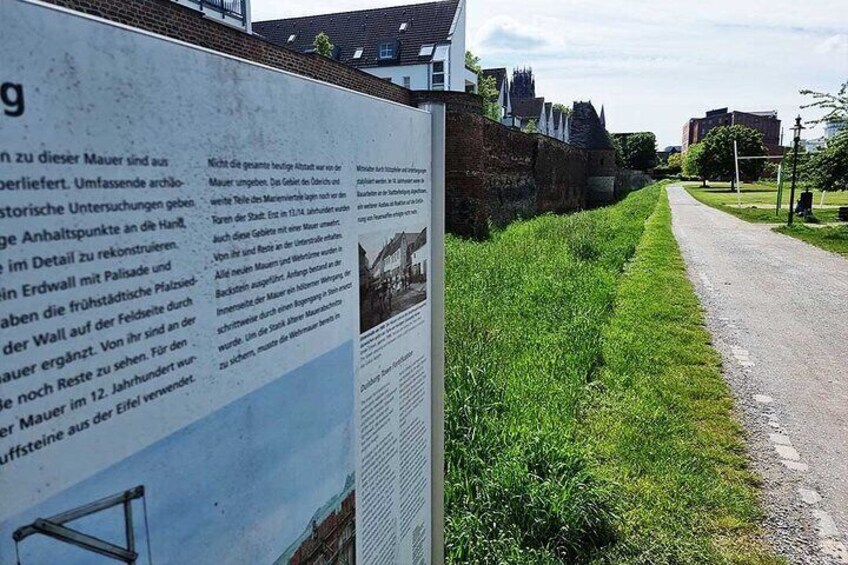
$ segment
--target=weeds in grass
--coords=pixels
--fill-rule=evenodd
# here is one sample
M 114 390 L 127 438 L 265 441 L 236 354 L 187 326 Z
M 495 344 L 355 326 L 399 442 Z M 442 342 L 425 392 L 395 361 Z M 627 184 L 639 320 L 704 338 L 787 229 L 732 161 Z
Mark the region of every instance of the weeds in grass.
M 610 492 L 591 474 L 579 443 L 574 440 L 578 402 L 599 363 L 602 327 L 610 314 L 618 277 L 639 243 L 645 220 L 657 203 L 658 187 L 635 193 L 618 206 L 565 217 L 549 216 L 515 224 L 482 243 L 450 239 L 448 244 L 447 327 L 447 548 L 449 560 L 456 563 L 548 563 L 585 561 L 613 541 L 615 517 Z
M 657 186 L 635 193 L 616 206 L 565 217 L 548 216 L 515 224 L 484 242 L 448 240 L 446 420 L 446 546 L 448 562 L 477 564 L 630 563 L 636 564 L 775 563 L 757 540 L 754 478 L 746 469 L 743 449 L 715 352 L 709 347 L 696 301 L 671 234 L 667 201 Z

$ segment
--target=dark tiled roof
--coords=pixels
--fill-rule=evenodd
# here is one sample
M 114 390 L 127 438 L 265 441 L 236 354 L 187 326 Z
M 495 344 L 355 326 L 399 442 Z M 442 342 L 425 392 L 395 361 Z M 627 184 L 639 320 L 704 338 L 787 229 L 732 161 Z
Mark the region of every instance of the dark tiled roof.
M 562 117 L 562 112 L 560 109 L 554 108 L 553 111 L 553 121 L 555 126 L 558 127 L 560 123 L 560 121 Z
M 483 77 L 487 77 L 491 76 L 495 78 L 496 83 L 496 87 L 500 92 L 507 77 L 507 68 L 495 68 L 493 69 L 484 69 L 481 73 Z
M 614 149 L 611 139 L 608 133 L 602 125 L 599 117 L 593 105 L 589 102 L 575 102 L 573 106 L 573 113 L 571 118 L 570 133 L 570 143 L 575 146 L 585 149 L 601 149 L 610 150 Z
M 517 99 L 513 98 L 512 103 L 513 115 L 518 118 L 533 119 L 538 120 L 545 105 L 545 101 L 544 98 L 525 99 Z
M 252 23 L 253 31 L 273 43 L 302 52 L 310 50 L 317 35 L 322 32 L 326 33 L 333 44 L 340 49 L 338 60 L 345 64 L 356 67 L 375 67 L 383 63 L 378 60 L 379 44 L 396 40 L 400 47 L 399 58 L 384 63 L 390 65 L 409 65 L 431 60 L 433 56 L 418 57 L 422 45 L 443 43 L 449 40 L 449 35 L 459 4 L 460 0 L 441 0 L 421 4 L 258 22 Z M 357 48 L 365 48 L 360 60 L 352 58 Z M 403 23 L 408 23 L 407 31 L 401 32 L 400 28 Z M 287 41 L 292 34 L 296 38 L 291 44 Z

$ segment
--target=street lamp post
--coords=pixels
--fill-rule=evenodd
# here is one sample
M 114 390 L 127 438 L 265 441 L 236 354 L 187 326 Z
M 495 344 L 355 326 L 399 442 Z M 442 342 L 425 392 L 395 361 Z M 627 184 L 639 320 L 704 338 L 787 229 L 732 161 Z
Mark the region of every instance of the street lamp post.
M 791 129 L 794 133 L 794 154 L 790 197 L 789 210 L 788 225 L 792 226 L 794 221 L 795 203 L 794 199 L 795 195 L 797 179 L 797 168 L 799 153 L 799 149 L 801 137 L 801 133 L 805 128 L 802 126 L 800 114 L 796 119 L 795 126 Z

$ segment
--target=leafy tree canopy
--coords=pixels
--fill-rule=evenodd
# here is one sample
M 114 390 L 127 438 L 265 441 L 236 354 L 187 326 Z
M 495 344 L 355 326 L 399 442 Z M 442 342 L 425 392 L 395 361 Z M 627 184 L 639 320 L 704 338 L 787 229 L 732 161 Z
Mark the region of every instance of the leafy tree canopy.
M 481 59 L 473 54 L 471 51 L 466 51 L 465 58 L 465 66 L 472 70 L 479 75 L 482 71 L 481 63 Z
M 812 154 L 804 167 L 805 178 L 817 189 L 823 191 L 848 190 L 848 131 L 843 133 L 829 140 L 825 148 Z
M 707 179 L 729 179 L 735 182 L 734 140 L 738 143 L 739 156 L 766 156 L 766 150 L 763 140 L 763 134 L 753 129 L 740 125 L 716 127 L 709 132 L 702 142 L 703 150 L 699 159 L 698 168 L 701 177 Z M 740 164 L 740 176 L 745 179 L 755 180 L 760 178 L 765 164 L 765 160 L 742 160 Z
M 841 87 L 837 94 L 823 93 L 810 90 L 802 90 L 801 94 L 812 98 L 812 102 L 801 107 L 805 108 L 816 108 L 824 111 L 825 113 L 822 117 L 811 122 L 815 124 L 827 122 L 841 124 L 848 128 L 848 80 Z
M 678 171 L 682 170 L 683 164 L 683 155 L 679 153 L 676 153 L 669 155 L 667 162 L 668 167 L 675 169 Z
M 486 117 L 494 121 L 500 122 L 501 118 L 501 106 L 499 102 L 499 97 L 500 93 L 497 88 L 495 77 L 491 76 L 481 76 L 479 82 L 479 95 L 483 98 L 484 114 Z
M 702 158 L 704 147 L 702 143 L 690 145 L 683 157 L 683 175 L 687 177 L 696 177 L 704 179 L 700 168 L 700 162 Z
M 564 116 L 571 116 L 573 112 L 572 108 L 564 104 L 559 103 L 555 103 L 553 106 L 554 109 L 562 112 Z
M 645 171 L 652 169 L 657 166 L 657 156 L 656 135 L 650 132 L 642 132 L 621 136 L 615 136 L 618 140 L 620 146 L 622 166 L 629 169 Z
M 335 47 L 328 36 L 325 32 L 321 32 L 314 38 L 313 45 L 316 53 L 327 58 L 331 58 Z

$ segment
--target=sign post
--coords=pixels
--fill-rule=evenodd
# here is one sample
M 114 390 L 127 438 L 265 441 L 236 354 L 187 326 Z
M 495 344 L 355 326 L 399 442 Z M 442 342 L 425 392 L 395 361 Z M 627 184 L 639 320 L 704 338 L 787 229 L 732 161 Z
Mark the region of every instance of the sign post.
M 129 563 L 242 563 L 276 565 L 307 563 L 443 563 L 444 373 L 444 107 L 412 108 L 54 7 L 20 0 L 0 4 L 0 48 L 4 53 L 3 77 L 20 93 L 20 111 L 0 113 L 0 553 L 0 563 L 89 565 L 92 552 Z

